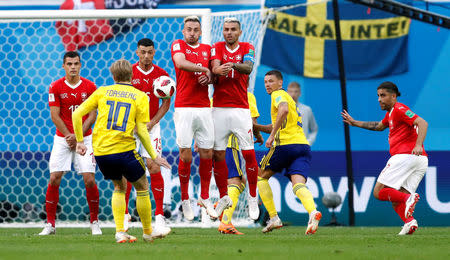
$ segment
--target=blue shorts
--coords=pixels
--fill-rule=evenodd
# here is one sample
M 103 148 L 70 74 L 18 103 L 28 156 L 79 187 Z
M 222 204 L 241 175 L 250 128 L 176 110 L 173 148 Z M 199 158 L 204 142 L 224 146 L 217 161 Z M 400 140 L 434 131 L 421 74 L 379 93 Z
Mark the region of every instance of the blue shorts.
M 121 180 L 123 175 L 129 182 L 135 182 L 145 174 L 145 167 L 144 162 L 140 156 L 135 150 L 131 150 L 126 152 L 114 154 L 99 156 L 95 156 L 95 159 L 105 179 L 117 180 Z
M 242 165 L 242 159 L 240 154 L 238 150 L 226 147 L 226 162 L 228 169 L 228 179 L 234 178 L 235 177 L 239 177 L 241 178 L 243 174 Z
M 286 170 L 285 175 L 289 176 L 292 175 L 299 174 L 307 178 L 310 169 L 311 161 L 311 153 L 310 146 L 306 144 L 290 144 L 288 145 L 274 146 L 267 152 L 263 158 L 260 163 L 261 170 L 269 169 L 275 172 L 281 172 L 285 169 Z

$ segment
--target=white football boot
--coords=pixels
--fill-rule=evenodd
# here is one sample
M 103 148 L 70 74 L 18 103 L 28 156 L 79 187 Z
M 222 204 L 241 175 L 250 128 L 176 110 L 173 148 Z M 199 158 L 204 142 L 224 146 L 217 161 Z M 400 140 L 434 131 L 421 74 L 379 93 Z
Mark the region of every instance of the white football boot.
M 217 205 L 215 209 L 217 217 L 218 216 L 220 216 L 223 212 L 226 209 L 232 206 L 232 202 L 233 203 L 231 199 L 228 195 L 226 195 L 219 199 L 219 200 Z
M 163 215 L 160 214 L 155 216 L 155 224 L 151 235 L 153 239 L 154 238 L 163 238 L 168 235 L 171 231 L 171 228 L 166 225 L 165 219 Z
M 405 218 L 408 218 L 412 216 L 414 212 L 415 208 L 416 205 L 420 198 L 419 194 L 415 193 L 412 193 L 408 199 L 405 203 L 406 204 L 405 211 Z
M 399 235 L 412 235 L 418 228 L 418 224 L 416 219 L 414 219 L 409 222 L 404 224 L 404 225 L 401 230 L 398 234 Z
M 260 212 L 258 204 L 258 196 L 253 197 L 249 195 L 248 200 L 249 217 L 253 220 L 257 220 L 259 216 Z
M 308 225 L 305 234 L 307 235 L 314 234 L 317 230 L 319 223 L 322 217 L 322 216 L 321 212 L 320 212 L 316 210 L 312 211 L 309 217 Z
M 283 225 L 281 220 L 277 215 L 273 217 L 268 220 L 266 227 L 265 226 L 262 230 L 263 233 L 266 233 L 272 231 L 272 230 L 281 228 Z
M 213 219 L 217 219 L 218 217 L 218 216 L 214 207 L 211 202 L 209 198 L 207 199 L 202 199 L 201 196 L 198 200 L 198 205 L 205 208 L 208 215 Z
M 92 235 L 102 235 L 102 231 L 101 231 L 98 221 L 96 220 L 97 221 L 93 221 L 90 225 L 90 227 Z
M 117 232 L 115 235 L 116 243 L 125 243 L 127 242 L 132 243 L 137 241 L 137 238 L 128 234 L 125 232 Z
M 190 202 L 189 198 L 188 200 L 183 200 L 181 204 L 182 206 L 182 208 L 183 214 L 186 220 L 191 221 L 194 219 L 194 215 Z
M 39 236 L 54 235 L 55 235 L 56 231 L 56 228 L 52 226 L 52 224 L 51 223 L 47 223 L 47 225 L 46 223 L 43 229 L 39 234 Z

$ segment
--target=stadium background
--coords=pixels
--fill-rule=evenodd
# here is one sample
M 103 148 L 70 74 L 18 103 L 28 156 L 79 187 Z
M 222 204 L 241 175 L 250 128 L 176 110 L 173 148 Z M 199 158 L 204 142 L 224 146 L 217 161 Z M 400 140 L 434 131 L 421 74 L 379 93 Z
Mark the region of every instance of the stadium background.
M 408 53 L 409 71 L 403 74 L 377 79 L 347 81 L 348 98 L 350 113 L 357 119 L 372 121 L 380 120 L 385 114 L 379 108 L 376 95 L 376 87 L 381 81 L 389 80 L 396 83 L 402 93 L 401 102 L 407 104 L 415 112 L 427 120 L 429 124 L 425 147 L 429 154 L 429 171 L 418 189 L 422 199 L 417 208 L 417 217 L 422 225 L 446 226 L 450 212 L 450 138 L 450 110 L 447 105 L 450 100 L 450 38 L 449 31 L 412 20 L 410 29 Z M 0 201 L 8 201 L 21 205 L 28 202 L 41 208 L 47 184 L 49 152 L 51 148 L 54 130 L 46 100 L 49 83 L 64 74 L 62 68 L 36 62 L 22 62 L 21 57 L 38 41 L 39 31 L 11 31 L 10 37 L 0 37 L 0 42 L 10 42 L 0 50 L 0 71 L 2 88 L 0 92 L 0 130 L 1 134 L 0 147 Z M 326 191 L 337 191 L 345 199 L 342 207 L 337 209 L 338 220 L 342 223 L 348 223 L 346 196 L 347 192 L 343 128 L 339 113 L 341 109 L 339 82 L 335 80 L 314 79 L 286 74 L 285 82 L 298 81 L 302 86 L 302 102 L 312 107 L 319 126 L 319 134 L 313 148 L 313 161 L 309 186 L 316 198 L 321 198 Z M 389 157 L 386 131 L 382 133 L 352 128 L 351 132 L 356 192 L 355 197 L 356 225 L 400 225 L 393 211 L 389 212 L 387 204 L 377 201 L 370 195 L 377 176 Z M 273 182 L 274 195 L 280 189 L 280 197 L 274 196 L 282 220 L 304 226 L 307 215 L 292 193 L 286 178 L 279 175 Z M 261 116 L 258 121 L 264 123 L 270 123 L 270 99 L 263 87 L 263 74 L 272 68 L 262 65 L 258 69 L 254 93 L 257 99 Z M 70 198 L 69 203 L 80 207 L 68 214 L 68 218 L 77 218 L 74 212 L 86 212 L 85 200 L 82 194 L 69 194 L 71 189 L 61 189 L 61 201 Z M 64 49 L 55 30 L 54 35 L 46 35 L 54 48 L 43 47 L 39 55 L 49 56 L 56 60 L 60 59 Z M 109 75 L 100 73 L 96 67 L 109 64 L 91 62 L 84 64 L 81 74 L 101 74 L 93 81 L 99 86 L 113 83 Z M 128 45 L 120 43 L 129 39 L 120 36 L 117 40 L 117 51 L 111 54 L 113 58 L 120 58 Z M 244 9 L 255 7 L 254 5 L 240 6 L 214 5 L 213 11 Z M 103 186 L 100 205 L 105 205 L 111 194 L 111 186 Z M 449 15 L 448 9 L 433 7 L 431 11 Z M 175 148 L 175 143 L 164 144 L 165 152 Z M 15 178 L 15 168 L 25 172 L 21 178 Z M 61 184 L 82 187 L 82 181 Z M 257 153 L 260 158 L 266 149 L 257 146 Z M 161 4 L 159 8 L 172 8 L 181 6 Z M 137 60 L 131 51 L 124 58 Z M 107 46 L 100 43 L 98 50 L 107 51 Z M 29 114 L 33 107 L 41 111 L 36 114 Z M 318 199 L 318 205 L 322 212 L 327 211 Z M 26 9 L 44 9 L 37 4 Z M 164 67 L 172 64 L 160 64 L 156 55 L 155 63 Z M 91 54 L 81 52 L 83 61 Z M 7 6 L 0 9 L 19 9 L 24 8 Z M 49 9 L 58 9 L 59 6 L 44 6 Z M 329 218 L 329 214 L 325 213 L 324 224 Z M 187 6 L 182 7 L 207 7 L 202 5 Z M 29 197 L 21 196 L 22 189 Z M 162 130 L 171 126 L 162 124 Z M 172 171 L 176 179 L 176 167 Z M 174 77 L 173 67 L 169 72 Z M 158 46 L 159 50 L 169 46 Z M 32 38 L 20 37 L 24 34 Z M 25 118 L 34 119 L 29 122 Z M 177 38 L 183 37 L 178 33 Z

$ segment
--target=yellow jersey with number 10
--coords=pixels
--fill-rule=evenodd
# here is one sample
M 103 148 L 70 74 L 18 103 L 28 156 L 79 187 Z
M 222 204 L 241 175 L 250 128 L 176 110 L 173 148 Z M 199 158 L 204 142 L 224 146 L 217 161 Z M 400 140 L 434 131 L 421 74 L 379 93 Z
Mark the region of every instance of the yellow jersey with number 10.
M 93 148 L 95 156 L 99 156 L 120 153 L 136 149 L 134 134 L 135 127 L 138 122 L 149 123 L 149 104 L 147 95 L 143 92 L 135 88 L 131 85 L 125 84 L 117 84 L 98 88 L 78 109 L 82 111 L 90 111 L 96 108 L 98 109 L 98 114 L 93 133 Z
M 271 92 L 271 111 L 272 125 L 275 124 L 278 112 L 278 106 L 284 102 L 288 104 L 289 112 L 286 119 L 282 124 L 280 128 L 275 135 L 274 146 L 284 145 L 291 144 L 309 144 L 306 138 L 302 128 L 302 118 L 300 113 L 297 108 L 296 103 L 288 93 L 282 89 Z

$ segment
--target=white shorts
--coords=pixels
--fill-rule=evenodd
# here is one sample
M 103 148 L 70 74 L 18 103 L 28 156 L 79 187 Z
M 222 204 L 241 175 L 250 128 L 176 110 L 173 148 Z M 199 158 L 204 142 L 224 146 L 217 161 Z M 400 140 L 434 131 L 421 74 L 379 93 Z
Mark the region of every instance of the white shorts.
M 415 192 L 420 182 L 424 176 L 426 171 L 428 167 L 428 156 L 420 156 L 409 154 L 396 154 L 389 159 L 385 167 L 380 174 L 377 181 L 385 185 L 398 190 L 402 187 L 411 193 Z
M 87 148 L 86 154 L 82 156 L 75 152 L 75 150 L 71 150 L 66 142 L 64 137 L 62 137 L 55 135 L 54 140 L 53 146 L 50 157 L 49 164 L 50 173 L 55 172 L 66 172 L 71 170 L 71 166 L 73 162 L 75 171 L 79 174 L 88 172 L 89 173 L 95 173 L 96 168 L 96 164 L 93 153 L 92 142 L 92 135 L 86 136 L 84 138 L 84 143 Z
M 241 150 L 249 150 L 254 149 L 253 130 L 251 114 L 249 109 L 237 108 L 213 108 L 214 133 L 215 137 L 214 146 L 214 150 L 218 150 L 222 151 L 226 149 L 228 143 L 228 139 L 231 133 L 237 137 L 239 146 Z
M 155 125 L 154 126 L 149 133 L 152 147 L 154 148 L 157 155 L 161 156 L 162 152 L 162 145 L 160 131 L 160 125 L 159 123 Z M 136 143 L 136 149 L 139 154 L 144 158 L 151 158 L 151 157 L 145 148 L 137 135 L 135 135 Z
M 192 140 L 195 139 L 198 147 L 204 149 L 212 149 L 214 145 L 214 129 L 211 108 L 207 107 L 198 108 L 184 107 L 179 108 L 175 108 L 174 117 L 174 121 L 176 133 L 176 142 L 179 148 L 192 148 Z

